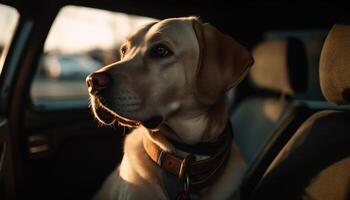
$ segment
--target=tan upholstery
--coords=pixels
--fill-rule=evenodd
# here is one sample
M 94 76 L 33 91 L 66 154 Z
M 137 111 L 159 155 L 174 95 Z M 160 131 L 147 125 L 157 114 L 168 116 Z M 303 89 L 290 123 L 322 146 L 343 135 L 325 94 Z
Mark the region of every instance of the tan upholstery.
M 349 170 L 350 148 L 350 135 L 348 130 L 350 130 L 350 112 L 346 111 L 341 111 L 327 110 L 316 113 L 303 123 L 303 124 L 288 142 L 271 164 L 260 183 L 260 187 L 256 189 L 253 199 L 313 199 L 350 199 L 349 179 L 350 175 Z M 331 196 L 333 198 L 326 198 Z
M 325 199 L 340 200 L 350 199 L 350 173 L 349 169 L 350 163 L 350 112 L 347 110 L 324 110 L 314 114 L 304 122 L 274 160 L 265 173 L 260 183 L 259 187 L 256 188 L 252 199 L 304 199 L 321 200 Z M 323 49 L 320 62 L 320 76 L 322 89 L 327 99 L 335 103 L 342 104 L 350 103 L 349 93 L 350 87 L 350 60 L 349 56 L 350 44 L 350 26 L 338 24 L 333 27 L 326 40 Z
M 350 186 L 350 157 L 344 159 L 333 164 L 319 173 L 312 181 L 312 183 L 305 190 L 305 194 L 304 199 L 309 200 L 330 200 L 328 199 L 337 200 L 342 200 L 347 198 L 347 192 Z
M 350 70 L 350 25 L 336 24 L 329 33 L 326 40 L 322 50 L 320 61 L 320 82 L 322 91 L 324 95 L 327 100 L 337 104 L 350 104 L 350 76 L 349 78 Z
M 298 39 L 276 39 L 274 40 L 266 41 L 257 46 L 253 51 L 253 56 L 255 61 L 250 74 L 252 81 L 258 86 L 262 88 L 285 93 L 291 95 L 305 90 L 307 86 L 307 63 L 305 50 L 303 45 Z

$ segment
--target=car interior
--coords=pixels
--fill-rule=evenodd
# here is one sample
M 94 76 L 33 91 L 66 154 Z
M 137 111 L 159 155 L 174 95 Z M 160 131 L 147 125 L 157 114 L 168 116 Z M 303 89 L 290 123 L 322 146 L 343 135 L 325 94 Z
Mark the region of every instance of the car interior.
M 234 139 L 248 165 L 240 190 L 242 199 L 350 199 L 350 134 L 350 54 L 350 28 L 349 7 L 340 2 L 327 2 L 253 1 L 236 3 L 223 1 L 201 2 L 192 0 L 182 1 L 149 1 L 123 0 L 119 1 L 103 0 L 97 1 L 75 0 L 39 0 L 34 2 L 13 0 L 1 0 L 0 5 L 0 37 L 0 199 L 91 199 L 111 171 L 117 166 L 123 155 L 123 139 L 131 129 L 118 125 L 111 127 L 100 125 L 91 113 L 85 78 L 88 74 L 104 66 L 119 60 L 119 47 L 124 38 L 139 27 L 150 22 L 171 17 L 198 16 L 202 21 L 211 23 L 223 32 L 233 37 L 250 50 L 255 61 L 248 75 L 239 85 L 228 92 L 230 108 L 230 121 L 234 134 Z

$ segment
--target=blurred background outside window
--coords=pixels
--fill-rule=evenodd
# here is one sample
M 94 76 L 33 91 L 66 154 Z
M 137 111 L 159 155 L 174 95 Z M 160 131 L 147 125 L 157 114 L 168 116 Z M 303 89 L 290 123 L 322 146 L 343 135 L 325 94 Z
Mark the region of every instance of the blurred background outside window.
M 110 64 L 119 60 L 119 49 L 125 38 L 131 33 L 142 26 L 151 22 L 156 21 L 156 19 L 90 8 L 73 6 L 65 6 L 59 13 L 52 26 L 44 46 L 44 51 L 39 62 L 39 67 L 31 87 L 31 95 L 35 108 L 44 109 L 76 107 L 76 105 L 87 106 L 88 100 L 88 92 L 85 83 L 85 79 L 88 74 L 106 65 Z
M 0 4 L 0 73 L 1 73 L 10 43 L 13 36 L 15 32 L 16 26 L 19 19 L 19 15 L 16 9 L 6 5 Z

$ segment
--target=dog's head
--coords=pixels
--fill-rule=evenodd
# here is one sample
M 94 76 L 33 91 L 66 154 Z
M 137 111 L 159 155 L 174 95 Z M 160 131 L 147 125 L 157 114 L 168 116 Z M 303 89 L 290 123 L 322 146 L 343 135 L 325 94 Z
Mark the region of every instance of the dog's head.
M 93 112 L 99 121 L 105 124 L 113 124 L 116 120 L 121 124 L 134 126 L 142 123 L 147 127 L 154 128 L 173 114 L 177 112 L 195 112 L 204 109 L 218 101 L 228 89 L 236 85 L 245 75 L 252 63 L 252 59 L 247 50 L 233 39 L 223 34 L 209 24 L 203 24 L 193 17 L 173 18 L 150 24 L 142 28 L 127 38 L 120 50 L 121 60 L 105 67 L 89 75 L 87 79 Z

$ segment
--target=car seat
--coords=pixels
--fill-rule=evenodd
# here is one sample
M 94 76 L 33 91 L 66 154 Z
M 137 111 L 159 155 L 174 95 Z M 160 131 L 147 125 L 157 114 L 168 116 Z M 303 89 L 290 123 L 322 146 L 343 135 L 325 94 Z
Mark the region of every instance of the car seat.
M 343 199 L 350 199 L 350 108 L 345 106 L 338 109 L 323 110 L 314 114 L 305 121 L 278 155 L 266 172 L 254 191 L 251 199 L 330 199 L 334 200 Z M 320 60 L 320 82 L 322 91 L 326 99 L 334 104 L 343 105 L 350 105 L 350 21 L 348 17 L 335 25 L 329 33 L 323 47 Z

